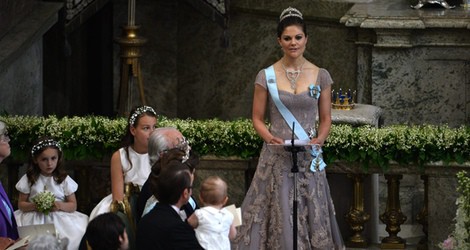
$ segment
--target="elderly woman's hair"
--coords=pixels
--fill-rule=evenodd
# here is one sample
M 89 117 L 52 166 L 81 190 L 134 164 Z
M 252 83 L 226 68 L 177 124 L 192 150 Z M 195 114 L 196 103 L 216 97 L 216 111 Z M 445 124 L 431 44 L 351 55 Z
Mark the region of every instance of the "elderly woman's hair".
M 151 175 L 158 176 L 164 168 L 168 166 L 169 162 L 173 160 L 176 160 L 183 163 L 187 167 L 191 174 L 192 173 L 193 173 L 196 167 L 199 163 L 199 157 L 195 152 L 191 151 L 187 160 L 182 160 L 186 157 L 186 152 L 178 148 L 173 148 L 168 150 L 160 157 L 158 161 L 153 164 L 151 170 Z
M 148 143 L 148 152 L 150 164 L 152 166 L 159 160 L 161 153 L 173 147 L 172 143 L 170 138 L 166 135 L 168 131 L 178 131 L 176 128 L 172 127 L 162 127 L 160 128 L 156 128 L 154 132 L 152 132 L 149 138 Z
M 6 134 L 5 133 L 7 130 L 7 125 L 2 121 L 0 121 L 0 135 Z
M 68 246 L 69 240 L 66 238 L 57 238 L 56 236 L 49 234 L 42 234 L 35 237 L 31 240 L 29 241 L 28 245 L 27 250 L 63 250 L 67 249 L 67 244 Z
M 158 182 L 162 180 L 161 175 L 166 169 L 174 167 L 181 168 L 186 170 L 190 173 L 193 173 L 196 167 L 199 163 L 199 158 L 197 154 L 193 154 L 192 151 L 189 157 L 186 161 L 182 161 L 183 157 L 186 155 L 184 151 L 178 148 L 174 148 L 169 150 L 152 166 L 152 170 L 149 176 L 150 188 L 153 194 L 157 197 Z

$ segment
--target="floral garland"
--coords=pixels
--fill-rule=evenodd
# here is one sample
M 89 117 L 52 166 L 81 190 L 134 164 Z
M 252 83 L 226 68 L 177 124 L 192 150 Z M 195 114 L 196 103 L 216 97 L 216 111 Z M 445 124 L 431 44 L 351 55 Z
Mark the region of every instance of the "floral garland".
M 470 162 L 470 126 L 464 126 L 453 128 L 443 125 L 439 126 L 433 125 L 396 125 L 379 128 L 367 126 L 356 127 L 342 124 L 334 124 L 330 130 L 330 134 L 323 148 L 323 157 L 327 164 L 337 160 L 360 163 L 367 170 L 370 165 L 378 166 L 386 170 L 391 162 L 396 162 L 401 165 L 412 164 L 423 166 L 428 163 L 437 162 L 447 163 L 454 162 L 461 164 L 465 162 Z M 6 122 L 11 137 L 12 159 L 25 161 L 28 157 L 28 149 L 35 139 L 44 136 L 49 136 L 60 140 L 65 159 L 70 160 L 91 159 L 96 160 L 107 159 L 111 153 L 119 148 L 120 141 L 124 134 L 129 121 L 124 118 L 111 118 L 96 116 L 58 118 L 54 116 L 43 117 L 27 116 L 0 116 L 0 120 Z M 158 127 L 172 126 L 177 128 L 191 143 L 191 148 L 202 156 L 207 155 L 226 157 L 239 157 L 245 159 L 258 157 L 263 143 L 262 139 L 256 134 L 250 119 L 241 119 L 230 121 L 223 121 L 216 119 L 199 120 L 166 118 L 161 116 L 158 120 Z
M 457 191 L 458 191 L 460 195 L 457 199 L 456 204 L 457 204 L 457 208 L 455 220 L 455 228 L 452 234 L 443 242 L 438 245 L 441 249 L 445 250 L 470 249 L 470 177 L 466 175 L 466 171 L 461 171 L 457 173 L 458 185 Z

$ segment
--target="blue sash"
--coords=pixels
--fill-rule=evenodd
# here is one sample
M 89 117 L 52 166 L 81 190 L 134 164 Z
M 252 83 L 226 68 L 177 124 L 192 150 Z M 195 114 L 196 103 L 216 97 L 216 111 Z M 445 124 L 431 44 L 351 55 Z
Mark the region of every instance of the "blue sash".
M 274 69 L 272 65 L 265 70 L 268 90 L 275 104 L 284 119 L 292 130 L 294 124 L 295 128 L 294 132 L 298 139 L 303 140 L 310 140 L 308 135 L 294 116 L 281 101 L 279 97 Z M 314 159 L 312 160 L 310 168 L 311 172 L 316 172 L 317 170 L 322 171 L 326 166 L 323 160 L 321 147 L 312 146 L 310 150 L 309 150 Z

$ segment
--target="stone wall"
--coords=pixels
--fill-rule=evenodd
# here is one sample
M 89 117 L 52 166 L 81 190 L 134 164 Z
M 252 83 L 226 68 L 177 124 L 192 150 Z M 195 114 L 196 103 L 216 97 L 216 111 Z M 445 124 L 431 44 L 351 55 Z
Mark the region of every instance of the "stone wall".
M 62 4 L 54 3 L 48 3 L 33 1 L 2 1 L 0 11 L 0 57 L 0 112 L 17 115 L 41 115 L 43 111 L 42 107 L 43 95 L 43 41 L 42 36 L 58 19 L 57 13 Z M 10 25 L 5 26 L 5 22 Z
M 0 3 L 0 39 L 11 29 L 20 22 L 34 8 L 35 2 L 34 0 L 25 0 L 21 1 L 13 0 L 2 0 Z
M 304 14 L 308 28 L 309 41 L 306 52 L 306 57 L 316 64 L 329 70 L 335 82 L 335 88 L 355 88 L 356 57 L 355 46 L 351 39 L 355 34 L 339 23 L 340 18 L 353 4 L 339 1 L 329 2 L 294 1 L 288 4 L 282 1 L 231 1 L 228 28 L 225 32 L 222 27 L 184 1 L 143 0 L 137 2 L 136 24 L 141 25 L 140 35 L 149 40 L 143 49 L 144 53 L 141 59 L 144 85 L 148 103 L 156 108 L 159 113 L 172 117 L 212 118 L 231 119 L 251 116 L 251 105 L 254 79 L 259 70 L 270 65 L 282 56 L 276 37 L 276 27 L 280 12 L 289 5 L 298 7 Z M 126 21 L 126 0 L 115 1 L 115 35 L 119 35 L 122 23 Z M 115 87 L 115 101 L 119 72 L 119 63 L 115 57 L 114 77 Z M 221 40 L 226 37 L 230 43 L 227 48 L 221 46 Z M 115 56 L 120 49 L 115 45 Z
M 141 59 L 143 76 L 148 103 L 156 108 L 162 114 L 172 117 L 212 118 L 231 119 L 251 116 L 251 107 L 254 78 L 259 70 L 270 65 L 282 56 L 276 37 L 276 29 L 279 13 L 288 5 L 295 6 L 303 12 L 308 28 L 309 41 L 305 56 L 316 64 L 329 70 L 335 83 L 332 88 L 358 89 L 358 102 L 373 104 L 384 109 L 383 124 L 414 123 L 450 124 L 454 127 L 470 121 L 469 93 L 469 38 L 467 30 L 468 21 L 463 10 L 457 9 L 446 17 L 441 16 L 447 13 L 435 8 L 411 9 L 405 0 L 361 2 L 333 1 L 314 1 L 298 0 L 287 3 L 280 1 L 231 1 L 227 31 L 184 0 L 170 2 L 161 0 L 141 0 L 137 6 L 137 22 L 141 27 L 140 34 L 148 39 Z M 115 34 L 119 35 L 121 25 L 126 19 L 126 5 L 124 0 L 115 2 Z M 119 64 L 114 61 L 115 91 L 119 77 Z M 229 42 L 229 47 L 222 46 L 221 41 L 227 37 Z M 115 46 L 115 55 L 120 51 Z M 134 98 L 135 104 L 138 105 L 138 98 Z M 371 13 L 360 13 L 365 9 Z M 396 16 L 400 17 L 398 21 L 392 19 Z
M 0 72 L 0 112 L 6 112 L 11 114 L 24 115 L 37 115 L 42 114 L 42 100 L 43 94 L 42 77 L 42 40 L 40 39 L 33 44 L 28 48 L 25 49 L 21 55 L 13 60 L 3 72 Z

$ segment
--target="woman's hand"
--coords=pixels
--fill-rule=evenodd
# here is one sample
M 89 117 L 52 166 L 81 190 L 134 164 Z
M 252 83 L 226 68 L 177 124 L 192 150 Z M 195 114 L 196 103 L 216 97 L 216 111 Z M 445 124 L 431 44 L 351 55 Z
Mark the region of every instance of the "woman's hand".
M 284 144 L 284 140 L 280 138 L 276 137 L 273 136 L 272 139 L 267 142 L 269 144 Z
M 10 238 L 2 237 L 0 237 L 0 250 L 2 250 L 7 249 L 7 248 L 15 243 L 15 241 Z
M 325 142 L 317 138 L 314 138 L 310 140 L 310 144 L 317 144 L 321 146 L 323 146 L 324 143 Z

